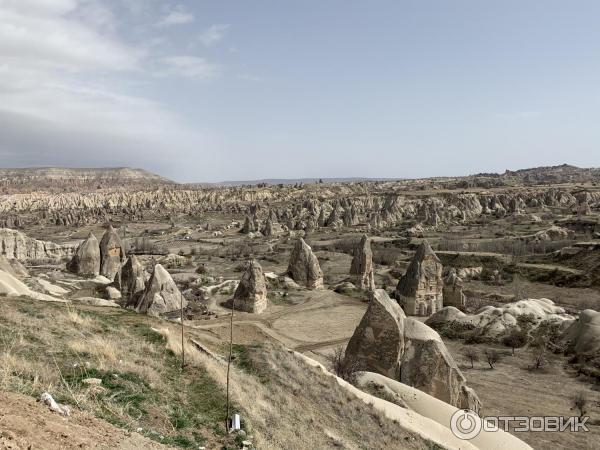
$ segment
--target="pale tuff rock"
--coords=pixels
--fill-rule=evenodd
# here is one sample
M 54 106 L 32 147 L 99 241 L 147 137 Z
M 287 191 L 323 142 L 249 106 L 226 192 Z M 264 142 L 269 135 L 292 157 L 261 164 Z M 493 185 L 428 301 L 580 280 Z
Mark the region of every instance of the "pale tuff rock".
M 461 268 L 457 269 L 457 276 L 463 280 L 467 280 L 477 278 L 481 276 L 483 272 L 483 267 L 481 266 L 476 266 L 478 267 L 473 267 Z
M 267 289 L 264 275 L 260 264 L 256 261 L 252 259 L 247 265 L 243 276 L 234 294 L 235 308 L 247 312 L 259 314 L 263 312 L 267 307 Z
M 113 286 L 107 286 L 106 289 L 106 293 L 108 297 L 109 300 L 119 300 L 122 298 L 122 294 L 118 289 Z
M 397 303 L 390 299 L 384 290 L 373 291 L 368 309 L 354 333 L 346 349 L 345 359 L 362 370 L 372 371 L 414 387 L 445 402 L 461 408 L 471 408 L 476 411 L 480 409 L 481 404 L 475 393 L 466 384 L 466 380 L 439 336 L 435 331 L 417 320 L 406 317 Z
M 463 308 L 465 305 L 465 296 L 463 292 L 463 281 L 457 274 L 456 269 L 451 268 L 444 279 L 443 296 L 444 305 L 453 306 L 457 308 Z
M 373 371 L 394 379 L 398 379 L 400 372 L 400 361 L 404 346 L 404 320 L 406 316 L 398 304 L 390 300 L 385 290 L 379 289 L 372 293 L 368 309 L 360 322 L 346 348 L 346 357 L 358 362 L 361 370 Z
M 419 247 L 404 276 L 400 279 L 396 289 L 396 298 L 405 311 L 407 315 L 422 316 L 428 316 L 443 308 L 443 281 L 442 276 L 443 266 L 428 242 L 424 240 Z
M 186 307 L 188 303 L 177 287 L 170 274 L 159 264 L 157 264 L 143 294 L 140 298 L 135 308 L 137 312 L 155 316 L 159 316 L 163 314 L 181 309 Z
M 486 306 L 482 308 L 475 314 L 466 314 L 452 306 L 445 307 L 427 319 L 426 324 L 438 328 L 444 325 L 453 323 L 473 326 L 480 335 L 491 338 L 497 338 L 503 335 L 509 329 L 518 325 L 518 317 L 522 315 L 529 315 L 533 318 L 532 327 L 536 328 L 541 322 L 547 321 L 567 324 L 573 318 L 565 312 L 564 308 L 557 306 L 550 299 L 541 299 L 528 299 L 502 305 L 501 307 Z
M 24 278 L 29 276 L 27 269 L 16 259 L 7 259 L 4 255 L 0 255 L 0 270 L 8 273 L 13 276 L 17 278 Z
M 66 302 L 65 300 L 49 295 L 37 292 L 32 290 L 24 283 L 10 273 L 0 270 L 0 296 L 23 296 L 38 300 L 57 302 Z
M 405 343 L 404 352 L 401 359 L 401 375 L 399 381 L 423 391 L 445 402 L 458 407 L 470 409 L 477 411 L 481 408 L 481 403 L 474 391 L 466 386 L 466 379 L 455 362 L 438 334 L 431 328 L 415 319 L 407 318 L 405 322 Z
M 100 274 L 104 276 L 110 280 L 114 280 L 122 265 L 126 258 L 124 249 L 120 237 L 110 224 L 100 243 L 101 265 L 100 270 Z
M 291 254 L 287 273 L 296 283 L 309 289 L 319 289 L 323 288 L 323 275 L 317 258 L 312 251 L 311 247 L 307 245 L 303 239 L 299 238 L 296 242 Z
M 16 230 L 5 228 L 0 229 L 0 244 L 1 254 L 10 260 L 15 259 L 25 263 L 52 262 L 59 262 L 64 259 L 71 257 L 75 250 L 75 246 L 65 245 L 61 245 L 51 242 L 36 240 Z
M 67 265 L 67 269 L 72 272 L 82 276 L 96 276 L 100 274 L 101 261 L 100 244 L 94 235 L 90 233 L 85 241 L 80 244 L 71 260 Z
M 137 299 L 145 289 L 146 273 L 143 266 L 139 262 L 135 255 L 131 255 L 121 269 L 120 278 L 120 288 L 122 296 L 126 301 L 126 305 L 134 304 Z
M 575 233 L 571 230 L 570 230 L 556 226 L 552 226 L 546 230 L 543 230 L 530 237 L 526 237 L 525 240 L 542 241 L 551 241 L 562 240 L 571 238 Z
M 359 290 L 368 291 L 373 291 L 375 288 L 374 277 L 374 273 L 370 240 L 367 235 L 363 235 L 355 249 L 349 275 L 352 275 L 354 284 Z

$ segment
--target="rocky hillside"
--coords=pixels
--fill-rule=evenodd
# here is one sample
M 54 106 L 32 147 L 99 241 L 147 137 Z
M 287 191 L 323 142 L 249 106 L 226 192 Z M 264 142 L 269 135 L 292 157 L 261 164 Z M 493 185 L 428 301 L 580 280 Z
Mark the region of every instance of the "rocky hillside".
M 0 169 L 0 188 L 2 193 L 27 192 L 42 190 L 58 192 L 74 190 L 92 190 L 117 187 L 146 186 L 154 186 L 174 183 L 170 180 L 142 169 L 124 168 L 48 168 L 28 168 Z

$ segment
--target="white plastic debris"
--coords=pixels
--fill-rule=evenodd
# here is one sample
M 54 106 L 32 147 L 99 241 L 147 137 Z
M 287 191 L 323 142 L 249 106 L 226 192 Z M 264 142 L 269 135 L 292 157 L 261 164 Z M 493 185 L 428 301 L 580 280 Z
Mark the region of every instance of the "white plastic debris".
M 57 403 L 49 393 L 45 392 L 40 396 L 40 401 L 47 405 L 51 411 L 52 411 L 64 416 L 70 416 L 70 409 L 68 406 Z

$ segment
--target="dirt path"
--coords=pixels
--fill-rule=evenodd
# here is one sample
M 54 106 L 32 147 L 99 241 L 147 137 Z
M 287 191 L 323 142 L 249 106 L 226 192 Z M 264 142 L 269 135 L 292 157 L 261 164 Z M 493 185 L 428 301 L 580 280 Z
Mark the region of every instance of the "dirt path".
M 567 273 L 577 275 L 582 275 L 583 271 L 568 267 L 559 265 L 552 264 L 528 263 L 518 263 L 516 267 L 526 268 L 530 268 L 534 269 L 545 270 L 549 272 L 555 271 Z
M 130 433 L 84 412 L 74 411 L 70 417 L 66 418 L 52 412 L 45 406 L 28 396 L 1 391 L 0 396 L 0 450 L 17 450 L 38 449 L 53 450 L 108 449 L 131 450 L 146 449 L 155 450 L 171 448 L 150 440 L 136 433 Z
M 300 303 L 288 306 L 272 305 L 260 316 L 235 311 L 234 324 L 254 327 L 270 337 L 288 347 L 301 351 L 307 351 L 341 344 L 349 340 L 351 334 L 360 320 L 366 309 L 366 304 L 360 300 L 327 290 L 321 291 L 307 291 L 305 299 Z M 189 325 L 194 329 L 208 331 L 222 329 L 229 329 L 230 315 L 220 317 L 209 322 L 194 322 Z

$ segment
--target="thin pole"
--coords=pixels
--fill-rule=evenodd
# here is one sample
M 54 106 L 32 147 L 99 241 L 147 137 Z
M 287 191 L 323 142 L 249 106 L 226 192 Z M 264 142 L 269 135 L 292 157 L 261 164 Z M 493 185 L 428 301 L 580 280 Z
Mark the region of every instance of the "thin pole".
M 232 300 L 232 310 L 230 320 L 230 334 L 229 353 L 227 369 L 226 397 L 226 411 L 225 426 L 226 432 L 228 432 L 229 425 L 228 423 L 230 411 L 230 368 L 232 356 L 233 329 L 233 319 L 235 307 L 235 296 Z
M 183 296 L 184 295 L 180 294 L 181 298 L 181 308 L 180 312 L 181 312 L 180 316 L 181 322 L 181 336 L 182 356 L 182 361 L 181 365 L 182 369 L 183 370 L 185 366 L 185 359 L 184 338 L 184 325 L 183 304 Z

